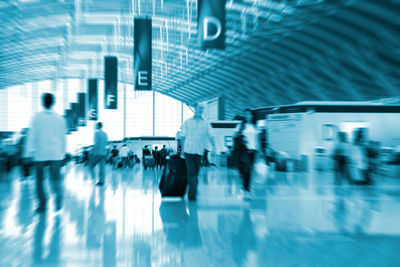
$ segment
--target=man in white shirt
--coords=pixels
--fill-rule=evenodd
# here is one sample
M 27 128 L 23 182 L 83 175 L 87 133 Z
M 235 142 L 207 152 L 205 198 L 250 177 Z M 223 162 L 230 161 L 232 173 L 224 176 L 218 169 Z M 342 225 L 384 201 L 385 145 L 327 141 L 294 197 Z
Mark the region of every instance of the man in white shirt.
M 96 129 L 94 140 L 94 144 L 91 152 L 92 152 L 90 163 L 90 171 L 93 179 L 94 181 L 95 177 L 94 169 L 97 164 L 99 164 L 99 180 L 96 185 L 101 186 L 104 184 L 105 176 L 105 164 L 107 152 L 108 138 L 106 133 L 102 130 L 103 124 L 99 121 L 96 126 L 97 131 Z
M 51 181 L 53 185 L 52 187 L 56 194 L 56 211 L 60 210 L 62 206 L 62 190 L 61 185 L 62 179 L 60 174 L 61 162 L 64 158 L 66 150 L 66 122 L 60 115 L 51 110 L 55 102 L 55 97 L 51 94 L 47 93 L 42 95 L 42 103 L 45 110 L 34 115 L 30 129 L 28 133 L 28 137 L 27 146 L 25 150 L 25 157 L 33 157 L 33 159 L 36 164 L 36 191 L 39 202 L 39 206 L 36 211 L 40 214 L 46 210 L 46 196 L 43 187 L 44 173 L 44 169 L 47 165 L 49 168 Z
M 198 176 L 200 168 L 201 159 L 204 152 L 204 150 L 208 148 L 208 141 L 212 144 L 213 149 L 215 152 L 215 145 L 213 136 L 212 136 L 210 123 L 202 118 L 204 107 L 199 104 L 195 104 L 195 113 L 194 117 L 187 119 L 184 123 L 182 127 L 181 133 L 181 139 L 183 150 L 186 160 L 187 172 L 189 188 L 188 197 L 190 201 L 196 201 L 198 180 Z

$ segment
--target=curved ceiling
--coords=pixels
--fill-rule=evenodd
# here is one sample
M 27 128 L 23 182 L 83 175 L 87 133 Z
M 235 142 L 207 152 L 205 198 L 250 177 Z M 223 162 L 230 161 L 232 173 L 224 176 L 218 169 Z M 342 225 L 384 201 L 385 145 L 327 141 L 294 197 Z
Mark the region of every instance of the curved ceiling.
M 400 0 L 226 0 L 226 49 L 202 51 L 197 44 L 197 0 L 191 0 L 14 0 L 0 3 L 0 23 L 0 88 L 41 80 L 50 79 L 103 77 L 103 56 L 108 55 L 117 55 L 119 59 L 119 79 L 123 82 L 133 83 L 133 16 L 148 16 L 153 18 L 153 89 L 191 105 L 195 102 L 223 95 L 226 97 L 227 116 L 231 118 L 244 108 L 286 104 L 310 100 L 368 100 L 400 95 Z

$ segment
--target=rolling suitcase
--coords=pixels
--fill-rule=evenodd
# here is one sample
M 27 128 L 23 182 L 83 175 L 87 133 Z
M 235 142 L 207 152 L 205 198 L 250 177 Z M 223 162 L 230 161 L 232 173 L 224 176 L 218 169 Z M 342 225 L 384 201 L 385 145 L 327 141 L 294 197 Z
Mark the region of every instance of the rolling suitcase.
M 162 197 L 184 197 L 186 192 L 187 184 L 187 178 L 186 165 L 185 160 L 178 155 L 172 155 L 164 168 L 163 174 L 159 184 L 159 187 Z
M 145 156 L 143 162 L 143 166 L 145 169 L 149 168 L 153 168 L 155 167 L 155 163 L 153 157 L 151 156 Z

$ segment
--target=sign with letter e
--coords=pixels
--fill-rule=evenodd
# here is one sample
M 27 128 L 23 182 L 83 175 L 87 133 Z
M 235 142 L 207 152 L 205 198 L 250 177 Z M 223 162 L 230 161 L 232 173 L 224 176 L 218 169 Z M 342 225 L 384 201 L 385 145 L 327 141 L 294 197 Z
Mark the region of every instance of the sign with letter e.
M 152 20 L 147 18 L 135 18 L 134 21 L 134 68 L 135 90 L 152 90 Z

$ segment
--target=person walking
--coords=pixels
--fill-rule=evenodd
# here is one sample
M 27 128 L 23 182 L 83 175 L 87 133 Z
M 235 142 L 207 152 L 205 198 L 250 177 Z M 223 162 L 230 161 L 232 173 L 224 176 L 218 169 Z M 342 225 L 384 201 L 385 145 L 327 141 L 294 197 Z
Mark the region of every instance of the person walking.
M 42 104 L 45 110 L 34 115 L 28 135 L 27 146 L 25 152 L 25 158 L 29 158 L 32 157 L 36 166 L 36 193 L 39 201 L 39 205 L 35 212 L 42 213 L 46 211 L 46 197 L 43 186 L 44 174 L 44 168 L 49 166 L 51 184 L 56 196 L 56 211 L 59 211 L 62 207 L 62 178 L 60 172 L 61 166 L 61 162 L 64 158 L 66 153 L 66 122 L 61 116 L 52 110 L 52 108 L 55 102 L 54 94 L 46 93 L 42 97 Z
M 116 145 L 114 145 L 112 150 L 111 151 L 111 162 L 113 170 L 115 170 L 117 168 L 119 152 Z
M 359 128 L 354 132 L 354 136 L 353 145 L 351 150 L 352 168 L 353 169 L 352 173 L 355 178 L 354 183 L 358 185 L 368 185 L 372 184 L 372 181 L 369 170 L 367 154 L 367 141 L 366 130 L 363 128 Z
M 154 150 L 152 152 L 153 157 L 156 168 L 159 168 L 160 166 L 160 151 L 158 150 L 158 146 L 155 146 Z
M 257 130 L 255 112 L 249 109 L 246 109 L 242 122 L 238 126 L 238 130 L 234 137 L 234 155 L 243 184 L 244 196 L 244 200 L 251 200 L 252 196 L 250 189 L 251 177 L 252 172 L 255 159 L 257 151 L 260 147 L 259 140 L 259 131 Z
M 94 169 L 97 164 L 99 164 L 99 181 L 95 184 L 99 186 L 100 186 L 104 185 L 105 179 L 105 164 L 107 152 L 108 138 L 106 133 L 102 130 L 103 124 L 99 121 L 96 126 L 96 130 L 94 138 L 94 144 L 92 150 L 90 162 L 90 170 L 93 180 L 95 180 L 95 174 Z
M 160 151 L 160 161 L 161 167 L 164 167 L 166 164 L 166 159 L 168 155 L 168 152 L 166 148 L 166 145 L 163 145 L 162 149 Z
M 351 176 L 349 167 L 349 163 L 350 159 L 349 160 L 350 150 L 351 150 L 347 141 L 347 133 L 343 132 L 338 132 L 337 135 L 337 141 L 334 147 L 332 156 L 334 161 L 335 179 L 335 184 L 341 185 L 342 184 L 342 180 L 345 179 L 351 184 L 353 183 Z
M 188 197 L 190 201 L 196 201 L 197 195 L 198 176 L 200 169 L 201 161 L 204 149 L 208 148 L 208 142 L 210 142 L 215 152 L 215 145 L 214 138 L 211 132 L 211 128 L 210 123 L 202 118 L 204 107 L 199 104 L 195 104 L 195 113 L 193 117 L 186 120 L 182 126 L 181 135 L 181 139 L 184 155 L 186 159 L 188 181 L 189 189 L 188 193 Z

